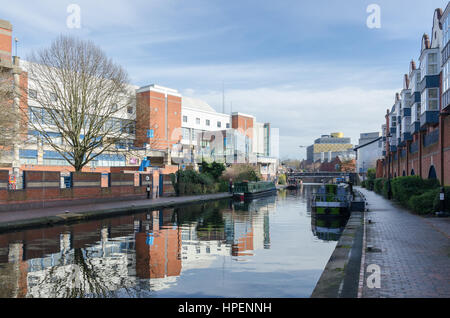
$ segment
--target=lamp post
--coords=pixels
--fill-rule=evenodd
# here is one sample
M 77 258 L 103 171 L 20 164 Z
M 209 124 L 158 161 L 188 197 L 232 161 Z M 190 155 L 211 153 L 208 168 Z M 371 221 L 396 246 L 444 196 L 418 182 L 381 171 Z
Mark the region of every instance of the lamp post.
M 390 150 L 388 150 L 388 174 L 387 187 L 388 187 L 387 191 L 388 199 L 390 200 L 392 195 L 391 190 L 391 178 L 390 165 L 391 161 Z M 386 138 L 390 138 L 393 136 L 390 133 L 386 135 Z

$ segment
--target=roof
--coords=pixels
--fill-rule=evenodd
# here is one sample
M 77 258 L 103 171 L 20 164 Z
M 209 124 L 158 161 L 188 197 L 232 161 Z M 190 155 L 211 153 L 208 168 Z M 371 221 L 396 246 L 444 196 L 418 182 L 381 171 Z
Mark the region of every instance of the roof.
M 216 112 L 216 110 L 214 109 L 208 104 L 204 101 L 202 100 L 189 97 L 184 97 L 183 95 L 182 100 L 182 107 L 185 107 L 203 111 L 210 112 Z

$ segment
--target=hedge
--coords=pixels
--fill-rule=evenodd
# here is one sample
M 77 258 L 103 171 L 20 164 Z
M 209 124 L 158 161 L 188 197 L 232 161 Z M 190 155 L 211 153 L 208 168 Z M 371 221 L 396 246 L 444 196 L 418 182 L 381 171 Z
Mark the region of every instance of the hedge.
M 414 195 L 410 198 L 408 202 L 409 208 L 420 215 L 432 213 L 435 211 L 434 206 L 434 202 L 439 192 L 439 188 L 434 188 L 436 189 L 429 190 L 424 193 L 418 195 Z
M 382 178 L 378 178 L 374 180 L 374 186 L 373 190 L 377 193 L 381 195 L 383 192 L 383 188 L 386 181 L 386 179 Z
M 410 209 L 419 214 L 426 214 L 431 213 L 440 209 L 439 195 L 440 189 L 438 179 L 423 179 L 418 176 L 405 176 L 403 177 L 398 177 L 390 180 L 391 186 L 392 198 L 403 206 Z M 378 178 L 370 182 L 370 179 L 363 182 L 362 186 L 377 193 L 382 195 L 387 198 L 389 189 L 389 179 Z M 450 211 L 450 187 L 445 187 L 445 201 L 446 211 Z
M 423 194 L 427 191 L 439 187 L 439 182 L 435 179 L 423 179 L 418 176 L 407 176 L 403 177 L 399 177 L 392 180 L 392 192 L 393 198 L 401 204 L 407 207 L 409 199 L 413 196 Z

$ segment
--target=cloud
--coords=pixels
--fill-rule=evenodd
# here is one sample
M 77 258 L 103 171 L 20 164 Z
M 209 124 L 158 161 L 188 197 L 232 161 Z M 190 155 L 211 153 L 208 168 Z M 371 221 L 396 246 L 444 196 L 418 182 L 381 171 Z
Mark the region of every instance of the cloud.
M 394 91 L 389 89 L 382 90 L 373 88 L 367 89 L 356 87 L 345 87 L 323 90 L 303 89 L 299 87 L 284 88 L 280 87 L 263 87 L 251 89 L 233 89 L 228 91 L 226 97 L 228 101 L 240 101 L 233 105 L 233 111 L 239 111 L 245 113 L 253 114 L 258 122 L 270 122 L 273 127 L 279 128 L 280 138 L 280 152 L 282 156 L 290 156 L 297 157 L 301 155 L 300 145 L 308 146 L 321 135 L 339 131 L 352 138 L 353 145 L 358 143 L 359 134 L 364 132 L 381 131 L 381 126 L 384 121 L 384 114 L 387 108 L 392 104 Z M 221 95 L 218 91 L 204 94 L 197 94 L 193 97 L 202 99 L 212 104 L 221 99 Z

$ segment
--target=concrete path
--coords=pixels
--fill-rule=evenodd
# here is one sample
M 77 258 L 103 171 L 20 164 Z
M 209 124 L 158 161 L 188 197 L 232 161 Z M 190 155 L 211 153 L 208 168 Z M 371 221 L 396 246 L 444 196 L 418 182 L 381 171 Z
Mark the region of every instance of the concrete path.
M 365 255 L 364 280 L 362 291 L 362 297 L 368 298 L 379 297 L 450 297 L 450 218 L 424 217 L 415 215 L 373 192 L 357 187 L 366 196 L 369 211 L 366 215 L 366 221 L 371 220 L 372 224 L 366 223 L 366 244 L 373 246 L 373 252 L 366 251 Z M 367 266 L 371 264 L 379 265 L 381 272 L 380 288 L 368 288 L 367 279 L 373 272 L 367 272 Z
M 62 223 L 69 221 L 77 221 L 92 218 L 103 217 L 140 210 L 167 207 L 183 204 L 202 202 L 232 197 L 230 193 L 219 193 L 213 194 L 177 197 L 162 197 L 154 199 L 147 199 L 90 204 L 63 206 L 39 209 L 5 212 L 0 212 L 0 232 L 10 231 L 26 227 Z

